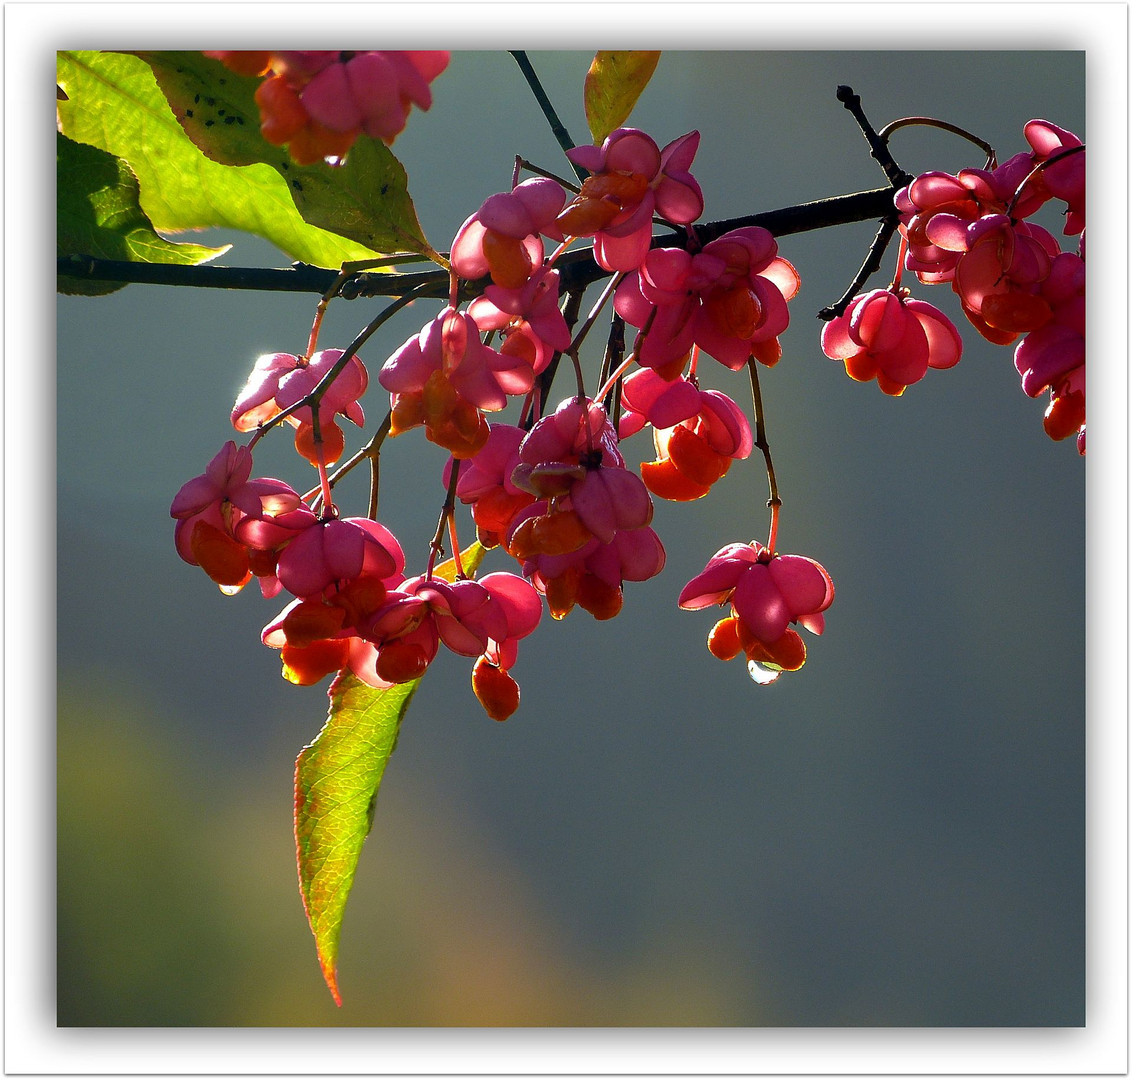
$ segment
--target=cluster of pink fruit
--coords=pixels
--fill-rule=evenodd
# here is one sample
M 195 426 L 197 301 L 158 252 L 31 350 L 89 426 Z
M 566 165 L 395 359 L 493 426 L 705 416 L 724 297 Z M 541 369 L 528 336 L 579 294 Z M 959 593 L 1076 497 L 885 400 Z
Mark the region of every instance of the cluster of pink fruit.
M 536 628 L 544 605 L 560 620 L 577 605 L 601 620 L 619 614 L 625 581 L 643 581 L 661 572 L 665 548 L 651 526 L 654 496 L 684 501 L 702 498 L 735 460 L 749 457 L 755 444 L 746 414 L 729 396 L 699 386 L 697 364 L 704 354 L 733 369 L 775 364 L 799 277 L 764 229 L 743 227 L 699 248 L 651 248 L 653 219 L 687 227 L 703 213 L 703 196 L 689 169 L 700 139 L 695 131 L 661 148 L 644 132 L 622 127 L 597 146 L 577 147 L 568 156 L 588 174 L 572 198 L 559 181 L 539 176 L 491 197 L 462 225 L 451 246 L 451 302 L 386 360 L 376 379 L 390 395 L 389 435 L 417 429 L 451 454 L 444 477 L 450 491 L 425 572 L 406 578 L 404 552 L 391 532 L 372 518 L 339 517 L 326 470 L 344 453 L 337 416 L 365 423 L 359 399 L 370 381 L 360 358 L 339 350 L 261 356 L 231 414 L 236 430 L 255 433 L 248 447 L 228 442 L 203 473 L 183 487 L 172 504 L 178 553 L 232 593 L 255 577 L 268 598 L 286 590 L 294 599 L 263 629 L 263 642 L 281 650 L 285 678 L 307 685 L 344 668 L 376 688 L 417 679 L 443 645 L 474 660 L 471 685 L 490 716 L 504 720 L 517 707 L 519 691 L 510 673 L 520 640 Z M 713 629 L 708 646 L 720 659 L 745 654 L 752 677 L 764 682 L 803 665 L 806 650 L 792 623 L 819 634 L 834 592 L 829 575 L 814 560 L 773 550 L 779 510 L 775 500 L 769 544 L 726 544 L 679 596 L 684 608 L 730 603 L 732 613 Z M 604 296 L 638 333 L 629 353 L 591 397 L 584 392 L 575 339 L 560 306 L 557 259 L 576 238 L 592 239 L 595 260 L 615 278 Z M 320 485 L 304 497 L 278 479 L 251 479 L 251 447 L 266 430 L 284 420 L 294 427 L 296 450 L 319 469 Z M 520 573 L 496 572 L 477 579 L 463 573 L 452 510 L 457 499 L 470 506 L 479 542 L 513 556 Z M 564 353 L 575 363 L 579 391 L 543 413 L 543 373 Z M 658 458 L 631 472 L 619 443 L 648 427 L 653 431 Z M 456 559 L 455 581 L 440 578 L 433 565 L 445 523 Z M 456 304 L 460 282 L 491 280 L 465 310 Z M 522 401 L 516 424 L 487 421 L 512 399 Z
M 303 165 L 344 157 L 361 133 L 390 145 L 404 128 L 412 105 L 427 111 L 431 104 L 430 82 L 446 68 L 451 55 L 446 51 L 282 51 L 211 51 L 204 54 L 219 60 L 238 74 L 264 77 L 254 96 L 261 112 L 261 129 L 265 138 L 274 145 L 286 146 L 294 162 Z
M 648 580 L 664 568 L 665 550 L 652 526 L 653 497 L 686 502 L 704 497 L 735 461 L 762 449 L 771 487 L 769 541 L 725 544 L 679 594 L 681 608 L 730 607 L 708 636 L 708 650 L 725 661 L 744 654 L 752 679 L 765 683 L 804 665 L 807 650 L 794 625 L 820 635 L 835 590 L 829 574 L 815 560 L 776 551 L 780 503 L 764 435 L 756 442 L 744 410 L 721 391 L 700 388 L 700 357 L 750 372 L 757 420 L 762 421 L 757 369 L 776 365 L 799 277 L 766 229 L 744 226 L 701 245 L 692 225 L 704 211 L 704 195 L 690 171 L 700 138 L 694 131 L 662 147 L 640 129 L 618 128 L 599 146 L 576 147 L 566 154 L 583 178 L 579 187 L 541 175 L 488 198 L 461 226 L 451 244 L 449 303 L 387 358 L 376 379 L 389 396 L 389 416 L 370 446 L 339 470 L 375 454 L 381 439 L 417 429 L 451 454 L 442 477 L 449 491 L 424 573 L 406 577 L 406 558 L 393 533 L 370 517 L 340 517 L 327 471 L 345 452 L 339 415 L 360 426 L 369 375 L 353 350 L 315 350 L 317 323 L 306 355 L 275 353 L 260 357 L 231 414 L 235 430 L 254 433 L 247 447 L 229 442 L 172 503 L 177 551 L 231 593 L 255 577 L 267 598 L 286 591 L 293 599 L 263 630 L 263 642 L 281 650 L 284 677 L 305 686 L 346 668 L 375 688 L 419 679 L 442 645 L 473 660 L 472 688 L 490 716 L 505 720 L 518 706 L 519 690 L 511 674 L 519 641 L 536 629 L 544 605 L 557 620 L 579 607 L 602 620 L 621 612 L 625 582 Z M 921 175 L 897 194 L 902 266 L 925 283 L 951 282 L 971 323 L 990 341 L 1006 345 L 1025 334 L 1014 355 L 1027 394 L 1051 393 L 1045 428 L 1056 439 L 1075 433 L 1084 454 L 1084 153 L 1077 137 L 1042 120 L 1025 125 L 1031 149 L 996 168 Z M 259 87 L 265 134 L 300 156 L 339 157 L 361 131 L 391 141 L 413 104 L 429 107 L 428 82 L 447 64 L 447 53 L 214 53 L 238 71 L 273 74 Z M 899 286 L 899 270 L 891 287 L 859 295 L 823 329 L 823 350 L 859 382 L 872 379 L 889 395 L 960 359 L 961 337 L 946 316 Z M 578 304 L 562 304 L 559 258 L 579 238 L 591 241 L 594 261 L 613 278 L 599 300 L 637 331 L 626 359 L 611 336 L 596 392 L 587 395 L 577 351 L 595 318 L 574 329 Z M 279 479 L 251 479 L 251 448 L 265 432 L 284 420 L 294 428 L 296 451 L 318 469 L 319 485 L 304 497 Z M 480 545 L 505 551 L 519 565 L 477 579 L 463 567 L 453 512 L 457 499 L 470 507 Z M 1083 234 L 1078 253 L 1061 252 L 1052 234 L 1025 219 L 1053 197 L 1067 203 L 1066 235 Z M 560 358 L 573 362 L 578 390 L 550 410 L 544 404 Z M 647 428 L 652 431 L 657 458 L 630 470 L 620 443 Z M 433 566 L 447 528 L 454 572 L 443 576 Z M 514 399 L 520 404 L 514 424 L 487 420 Z M 461 283 L 478 282 L 477 297 L 461 308 Z M 657 221 L 674 228 L 672 241 L 654 242 Z
M 1079 452 L 1085 453 L 1085 151 L 1079 137 L 1042 119 L 1027 122 L 1023 131 L 1030 147 L 996 168 L 924 173 L 896 195 L 902 238 L 902 266 L 925 284 L 950 283 L 968 320 L 985 339 L 1005 346 L 1018 341 L 1014 359 L 1026 395 L 1050 394 L 1043 427 L 1055 441 L 1076 435 Z M 882 391 L 895 395 L 923 377 L 929 367 L 948 368 L 960 360 L 961 336 L 947 317 L 899 286 L 899 271 L 892 286 L 855 297 L 844 313 L 825 325 L 822 336 L 823 351 L 830 357 L 844 362 L 848 375 L 862 382 L 876 378 Z M 1080 236 L 1077 252 L 1063 251 L 1056 237 L 1028 218 L 1052 199 L 1065 203 L 1064 236 Z

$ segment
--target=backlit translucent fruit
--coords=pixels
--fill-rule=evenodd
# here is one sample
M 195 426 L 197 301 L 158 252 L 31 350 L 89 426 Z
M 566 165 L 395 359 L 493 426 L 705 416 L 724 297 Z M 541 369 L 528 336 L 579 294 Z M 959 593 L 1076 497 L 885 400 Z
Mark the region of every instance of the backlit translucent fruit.
M 1025 137 L 1033 149 L 1035 157 L 1039 162 L 1059 158 L 1043 170 L 1041 176 L 1045 186 L 1051 195 L 1068 203 L 1064 232 L 1067 236 L 1080 234 L 1085 226 L 1085 155 L 1082 142 L 1076 135 L 1045 120 L 1036 119 L 1028 122 L 1024 128 Z
M 472 668 L 471 682 L 474 693 L 489 716 L 496 721 L 504 721 L 517 710 L 520 699 L 520 689 L 514 679 L 504 670 L 492 663 L 485 657 L 480 657 Z
M 922 379 L 929 367 L 947 368 L 955 365 L 961 357 L 962 343 L 959 333 L 947 317 L 932 305 L 886 290 L 877 289 L 854 298 L 844 313 L 826 324 L 821 335 L 822 351 L 831 359 L 843 361 L 849 377 L 863 382 L 875 379 L 886 394 L 897 396 L 908 386 Z
M 651 368 L 641 368 L 624 381 L 622 398 L 623 410 L 620 431 L 623 439 L 648 423 L 653 426 L 657 457 L 655 461 L 641 463 L 641 475 L 648 490 L 658 497 L 676 501 L 690 501 L 703 497 L 728 470 L 732 460 L 747 458 L 753 447 L 753 438 L 745 414 L 729 397 L 715 390 L 702 391 L 691 381 L 681 377 L 669 382 Z
M 640 265 L 649 249 L 654 213 L 678 226 L 692 223 L 702 214 L 704 205 L 701 189 L 689 170 L 699 144 L 699 132 L 693 131 L 659 149 L 652 137 L 635 128 L 620 128 L 610 133 L 601 146 L 579 146 L 567 152 L 568 159 L 590 172 L 579 193 L 558 216 L 557 224 L 567 236 L 594 236 L 594 256 L 598 264 L 611 271 L 632 271 Z
M 507 192 L 492 195 L 462 224 L 452 244 L 450 260 L 453 268 L 460 277 L 471 280 L 490 274 L 495 284 L 508 289 L 520 289 L 542 262 L 544 251 L 540 233 L 560 241 L 563 235 L 554 221 L 565 200 L 565 191 L 556 181 L 539 177 L 527 180 Z
M 752 355 L 769 367 L 782 356 L 778 337 L 790 324 L 787 303 L 800 289 L 800 279 L 793 265 L 777 254 L 777 242 L 767 230 L 756 226 L 735 229 L 712 241 L 695 254 L 676 248 L 653 248 L 645 254 L 637 271 L 627 276 L 616 289 L 614 309 L 629 323 L 642 329 L 635 344 L 640 365 L 659 369 L 685 355 L 694 344 L 732 370 L 741 369 Z
M 230 420 L 237 431 L 252 431 L 285 410 L 292 407 L 317 388 L 339 362 L 345 350 L 330 349 L 316 352 L 307 358 L 284 353 L 263 354 L 257 360 L 233 407 Z M 365 422 L 364 411 L 358 400 L 368 388 L 368 373 L 360 358 L 352 355 L 323 393 L 319 403 L 319 416 L 322 460 L 324 464 L 332 464 L 340 458 L 344 448 L 344 435 L 334 419 L 339 413 L 361 427 Z M 287 415 L 286 422 L 296 428 L 295 444 L 298 452 L 314 464 L 319 460 L 319 450 L 314 441 L 312 408 L 307 406 Z
M 188 481 L 177 493 L 169 511 L 176 520 L 175 543 L 179 556 L 191 565 L 199 565 L 226 591 L 237 591 L 254 573 L 262 579 L 274 576 L 274 557 L 274 553 L 316 520 L 297 493 L 287 484 L 273 478 L 251 478 L 252 456 L 249 449 L 228 441 L 209 463 L 203 474 Z
M 797 624 L 819 635 L 824 630 L 824 611 L 834 600 L 834 586 L 828 573 L 817 561 L 798 555 L 772 555 L 756 541 L 750 544 L 731 543 L 718 551 L 708 562 L 703 571 L 686 584 L 679 597 L 679 606 L 690 611 L 730 602 L 733 615 L 717 624 L 708 639 L 709 651 L 723 660 L 745 652 L 751 677 L 760 682 L 770 681 L 782 670 L 795 670 L 805 662 L 805 646 L 790 624 Z

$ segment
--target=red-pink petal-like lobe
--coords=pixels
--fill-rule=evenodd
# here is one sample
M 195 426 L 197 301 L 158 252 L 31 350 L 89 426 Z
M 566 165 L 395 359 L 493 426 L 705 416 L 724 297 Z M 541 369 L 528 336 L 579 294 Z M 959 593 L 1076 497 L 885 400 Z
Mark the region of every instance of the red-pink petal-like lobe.
M 617 236 L 607 230 L 598 232 L 594 239 L 594 256 L 599 265 L 611 272 L 629 272 L 640 266 L 646 256 L 651 244 L 651 230 L 647 221 L 643 226 L 625 236 Z
M 738 460 L 745 460 L 753 450 L 753 435 L 746 414 L 730 397 L 716 390 L 708 390 L 701 393 L 701 415 L 704 421 L 701 431 L 712 448 L 718 452 Z
M 921 300 L 909 298 L 904 301 L 904 308 L 913 314 L 925 332 L 928 344 L 928 366 L 937 369 L 944 369 L 952 367 L 960 360 L 962 352 L 962 339 L 957 329 L 948 317 L 932 305 Z
M 764 549 L 758 544 L 729 543 L 711 557 L 702 572 L 691 579 L 684 587 L 679 595 L 678 606 L 687 610 L 696 610 L 724 602 L 750 567 L 757 562 Z
M 907 321 L 900 299 L 890 291 L 878 289 L 864 295 L 846 311 L 849 321 L 849 336 L 860 345 L 873 352 L 892 350 L 901 344 L 907 332 Z
M 209 462 L 204 474 L 187 482 L 174 498 L 171 508 L 171 516 L 178 518 L 187 517 L 204 509 L 210 504 L 226 497 L 229 491 L 247 482 L 252 466 L 252 455 L 246 447 L 237 447 L 234 441 L 229 440 Z
M 379 646 L 388 641 L 400 639 L 416 631 L 425 623 L 431 624 L 431 611 L 427 599 L 408 591 L 424 579 L 414 578 L 404 583 L 400 589 L 389 592 L 386 602 L 359 628 L 366 639 Z
M 494 572 L 479 579 L 479 584 L 487 590 L 504 615 L 506 623 L 506 634 L 496 640 L 501 643 L 506 640 L 520 639 L 532 633 L 539 623 L 542 615 L 542 602 L 536 590 L 525 580 L 517 575 L 505 572 Z
M 307 510 L 300 497 L 287 483 L 273 478 L 257 478 L 231 488 L 226 495 L 230 502 L 248 517 L 259 518 L 267 517 L 276 518 L 293 513 L 301 508 Z
M 565 191 L 558 182 L 548 178 L 536 177 L 524 181 L 508 192 L 490 196 L 480 208 L 479 219 L 484 226 L 496 232 L 518 239 L 528 235 L 541 233 L 560 240 L 562 233 L 552 224 L 566 202 Z
M 661 216 L 675 224 L 690 224 L 703 213 L 704 201 L 701 189 L 689 172 L 700 141 L 699 131 L 693 131 L 668 144 L 661 152 L 660 172 L 662 176 L 656 186 L 656 209 Z
M 490 271 L 490 266 L 482 248 L 487 231 L 480 221 L 477 211 L 468 217 L 459 228 L 451 246 L 450 263 L 460 277 L 472 280 L 488 275 Z
M 325 127 L 332 131 L 345 133 L 360 128 L 363 114 L 351 95 L 344 63 L 333 63 L 314 76 L 300 92 L 300 99 L 308 114 Z
M 654 140 L 644 132 L 633 128 L 619 128 L 609 134 L 602 145 L 603 167 L 598 171 L 638 173 L 651 180 L 659 171 L 661 164 L 661 153 Z
M 586 399 L 584 404 L 576 398 L 569 398 L 560 403 L 554 413 L 544 417 L 537 422 L 520 445 L 519 455 L 522 462 L 534 465 L 540 465 L 551 462 L 566 462 L 574 464 L 592 449 L 602 451 L 604 461 L 619 465 L 625 464 L 617 449 L 617 437 L 605 409 L 599 404 Z
M 650 526 L 619 531 L 614 538 L 612 546 L 617 550 L 620 579 L 627 581 L 645 581 L 661 572 L 665 564 L 666 554 L 662 542 Z
M 1068 211 L 1064 231 L 1066 235 L 1077 235 L 1083 231 L 1085 224 L 1085 197 L 1086 193 L 1085 152 L 1080 151 L 1065 155 L 1063 160 L 1055 160 L 1043 170 L 1042 178 L 1049 193 L 1067 203 Z M 1024 133 L 1033 150 L 1036 161 L 1047 161 L 1083 144 L 1076 135 L 1045 120 L 1032 120 L 1025 125 Z
M 824 615 L 818 612 L 808 614 L 799 616 L 796 620 L 799 624 L 812 633 L 819 636 L 823 633 L 825 624 Z
M 470 458 L 463 460 L 457 482 L 456 494 L 463 502 L 473 502 L 500 486 L 509 494 L 517 495 L 521 490 L 512 483 L 511 474 L 519 461 L 518 448 L 528 432 L 514 425 L 492 423 L 489 427 L 488 439 L 479 452 Z M 442 473 L 442 482 L 446 487 L 450 480 L 453 459 L 449 458 Z
M 409 109 L 399 93 L 397 74 L 389 58 L 392 54 L 375 51 L 357 52 L 344 66 L 348 93 L 357 107 L 359 117 L 358 124 L 373 138 L 392 137 L 403 129 Z M 428 108 L 428 102 L 421 107 Z
M 231 414 L 231 421 L 236 430 L 244 432 L 253 430 L 273 417 L 281 410 L 274 399 L 281 379 L 297 367 L 299 361 L 297 356 L 284 353 L 268 353 L 258 357 L 245 385 L 237 398 Z
M 586 475 L 570 487 L 570 499 L 574 509 L 585 526 L 603 543 L 609 543 L 618 530 L 641 528 L 651 521 L 653 509 L 648 491 L 640 477 L 620 467 L 604 468 L 588 470 Z
M 971 194 L 968 188 L 962 184 L 956 176 L 940 171 L 929 171 L 915 178 L 906 190 L 908 199 L 919 210 L 943 204 L 970 200 Z
M 343 519 L 347 523 L 355 526 L 365 533 L 362 575 L 380 578 L 388 588 L 392 588 L 401 580 L 405 566 L 405 556 L 401 546 L 392 532 L 378 522 L 368 518 L 352 517 Z
M 924 226 L 924 234 L 931 244 L 950 252 L 965 252 L 968 248 L 970 240 L 969 229 L 971 223 L 969 219 L 958 215 L 941 212 L 933 215 Z
M 318 596 L 334 582 L 354 578 L 361 573 L 365 555 L 365 533 L 354 524 L 338 520 L 318 522 L 297 535 L 280 554 L 277 575 L 284 588 L 297 597 L 306 598 Z
M 450 650 L 460 655 L 480 656 L 486 647 L 490 634 L 477 624 L 477 615 L 482 615 L 481 609 L 490 602 L 490 594 L 475 582 L 467 580 L 452 584 L 436 579 L 429 579 L 417 583 L 415 593 L 429 604 L 440 641 Z
M 329 421 L 335 413 L 341 413 L 358 426 L 364 425 L 364 412 L 357 400 L 368 388 L 368 374 L 361 360 L 355 354 L 324 392 L 320 402 L 320 420 Z M 280 410 L 288 409 L 314 390 L 336 365 L 345 350 L 329 349 L 314 353 L 306 364 L 284 374 L 280 380 L 275 401 Z M 311 421 L 311 410 L 309 406 L 289 415 L 288 420 L 294 424 Z
M 1067 130 L 1042 119 L 1033 119 L 1024 126 L 1024 136 L 1038 157 L 1044 159 L 1063 149 L 1081 145 L 1081 140 L 1075 135 Z
M 445 71 L 450 61 L 450 50 L 406 50 L 395 54 L 420 75 L 421 83 L 417 83 L 407 77 L 404 80 L 405 91 L 417 106 L 426 110 L 431 106 L 431 92 L 428 84 Z
M 825 323 L 821 331 L 820 340 L 822 350 L 827 357 L 834 360 L 843 361 L 856 355 L 860 350 L 860 344 L 850 336 L 849 329 L 848 309 L 845 313 Z
M 821 612 L 828 608 L 834 598 L 834 586 L 827 572 L 815 561 L 802 556 L 788 554 L 775 556 L 768 565 L 771 578 L 784 598 L 794 618 Z
M 600 173 L 603 169 L 604 154 L 602 147 L 591 145 L 582 145 L 566 151 L 566 157 L 574 164 L 591 173 Z
M 410 393 L 421 390 L 431 373 L 439 368 L 439 336 L 433 337 L 426 336 L 426 332 L 434 324 L 430 323 L 417 334 L 405 341 L 385 362 L 378 375 L 378 383 L 392 394 Z M 427 355 L 422 345 L 426 342 L 433 347 Z
M 251 549 L 262 551 L 278 551 L 297 534 L 316 524 L 319 519 L 306 505 L 301 505 L 285 513 L 243 517 L 236 525 L 233 535 L 237 541 Z
M 652 369 L 642 368 L 633 373 L 624 380 L 622 390 L 622 407 L 627 411 L 623 417 L 639 414 L 642 422 L 632 424 L 633 431 L 638 430 L 646 423 L 658 428 L 671 427 L 698 414 L 701 407 L 701 391 L 689 381 L 682 377 L 672 381 L 665 380 Z M 621 433 L 625 438 L 626 432 L 623 418 Z
M 1085 364 L 1085 339 L 1074 327 L 1052 322 L 1024 336 L 1015 349 L 1015 365 L 1021 377 L 1022 388 L 1028 396 L 1035 397 L 1064 379 L 1071 373 Z
M 432 372 L 440 370 L 444 372 L 459 395 L 477 408 L 486 411 L 497 411 L 505 406 L 507 392 L 526 392 L 515 388 L 516 384 L 528 388 L 533 378 L 530 367 L 520 359 L 504 356 L 482 344 L 478 328 L 468 314 L 446 308 L 414 337 L 405 342 L 384 364 L 378 377 L 379 383 L 393 394 L 410 393 L 422 390 Z
M 771 643 L 777 641 L 785 632 L 794 614 L 790 605 L 777 587 L 766 563 L 755 563 L 738 581 L 731 599 L 735 612 L 760 641 Z
M 766 266 L 758 272 L 760 277 L 765 278 L 774 285 L 781 294 L 784 300 L 789 301 L 797 294 L 801 286 L 801 278 L 793 264 L 781 257 L 776 257 Z
M 525 203 L 518 197 L 516 189 L 510 192 L 497 193 L 488 197 L 482 205 L 478 213 L 481 224 L 491 231 L 516 239 L 520 239 L 539 232 L 539 222 L 534 219 Z

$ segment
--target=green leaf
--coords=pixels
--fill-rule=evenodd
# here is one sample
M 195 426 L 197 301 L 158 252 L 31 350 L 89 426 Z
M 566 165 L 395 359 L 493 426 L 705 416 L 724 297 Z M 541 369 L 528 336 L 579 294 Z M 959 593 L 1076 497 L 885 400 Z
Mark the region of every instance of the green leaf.
M 383 252 L 305 222 L 297 209 L 280 171 L 265 163 L 239 167 L 221 164 L 208 158 L 185 134 L 158 86 L 150 66 L 136 56 L 107 52 L 58 52 L 57 81 L 67 98 L 56 102 L 61 131 L 75 141 L 94 146 L 128 162 L 140 185 L 140 205 L 156 229 L 172 232 L 216 226 L 232 228 L 263 237 L 296 260 L 333 269 L 345 262 L 368 259 Z
M 234 167 L 266 162 L 281 175 L 305 221 L 355 241 L 376 252 L 419 252 L 440 260 L 424 237 L 408 192 L 405 169 L 381 141 L 362 136 L 346 156 L 345 165 L 331 167 L 324 163 L 297 167 L 285 150 L 264 140 L 259 128 L 259 112 L 253 96 L 261 80 L 234 74 L 221 63 L 198 52 L 145 52 L 137 54 L 150 65 L 159 85 L 187 135 L 211 160 Z
M 594 144 L 599 146 L 611 132 L 624 124 L 656 68 L 660 55 L 660 51 L 598 51 L 595 56 L 584 82 L 584 107 Z
M 374 689 L 349 672 L 341 672 L 331 684 L 329 718 L 316 739 L 299 754 L 296 764 L 294 821 L 301 896 L 316 945 L 323 976 L 337 1004 L 342 1004 L 337 982 L 337 959 L 342 921 L 362 845 L 371 827 L 378 789 L 387 762 L 395 746 L 400 726 L 419 679 L 384 690 Z
M 217 248 L 170 242 L 157 233 L 139 205 L 137 179 L 124 161 L 94 147 L 74 142 L 57 132 L 57 256 L 79 254 L 108 259 L 154 263 L 198 264 L 214 258 L 228 250 L 227 246 Z M 61 275 L 58 280 L 59 291 L 70 294 L 101 295 L 123 287 L 123 283 L 81 281 Z
M 295 773 L 294 823 L 300 891 L 324 978 L 337 1004 L 342 1005 L 337 983 L 337 964 L 342 921 L 363 843 L 372 825 L 378 791 L 386 764 L 396 745 L 400 726 L 420 679 L 385 689 L 375 689 L 346 670 L 338 673 L 329 688 L 329 717 L 316 739 L 298 755 Z M 461 561 L 467 575 L 474 574 L 487 552 L 477 541 L 462 552 Z M 451 559 L 435 568 L 434 575 L 450 581 L 455 579 L 455 563 Z

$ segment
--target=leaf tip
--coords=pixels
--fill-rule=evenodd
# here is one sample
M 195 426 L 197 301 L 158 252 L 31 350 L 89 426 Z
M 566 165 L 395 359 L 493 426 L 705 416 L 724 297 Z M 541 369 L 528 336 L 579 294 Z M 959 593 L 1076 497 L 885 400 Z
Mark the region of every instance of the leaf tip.
M 320 965 L 324 979 L 328 988 L 337 1007 L 342 1008 L 342 1000 L 338 986 L 336 967 L 332 961 L 320 955 Z

